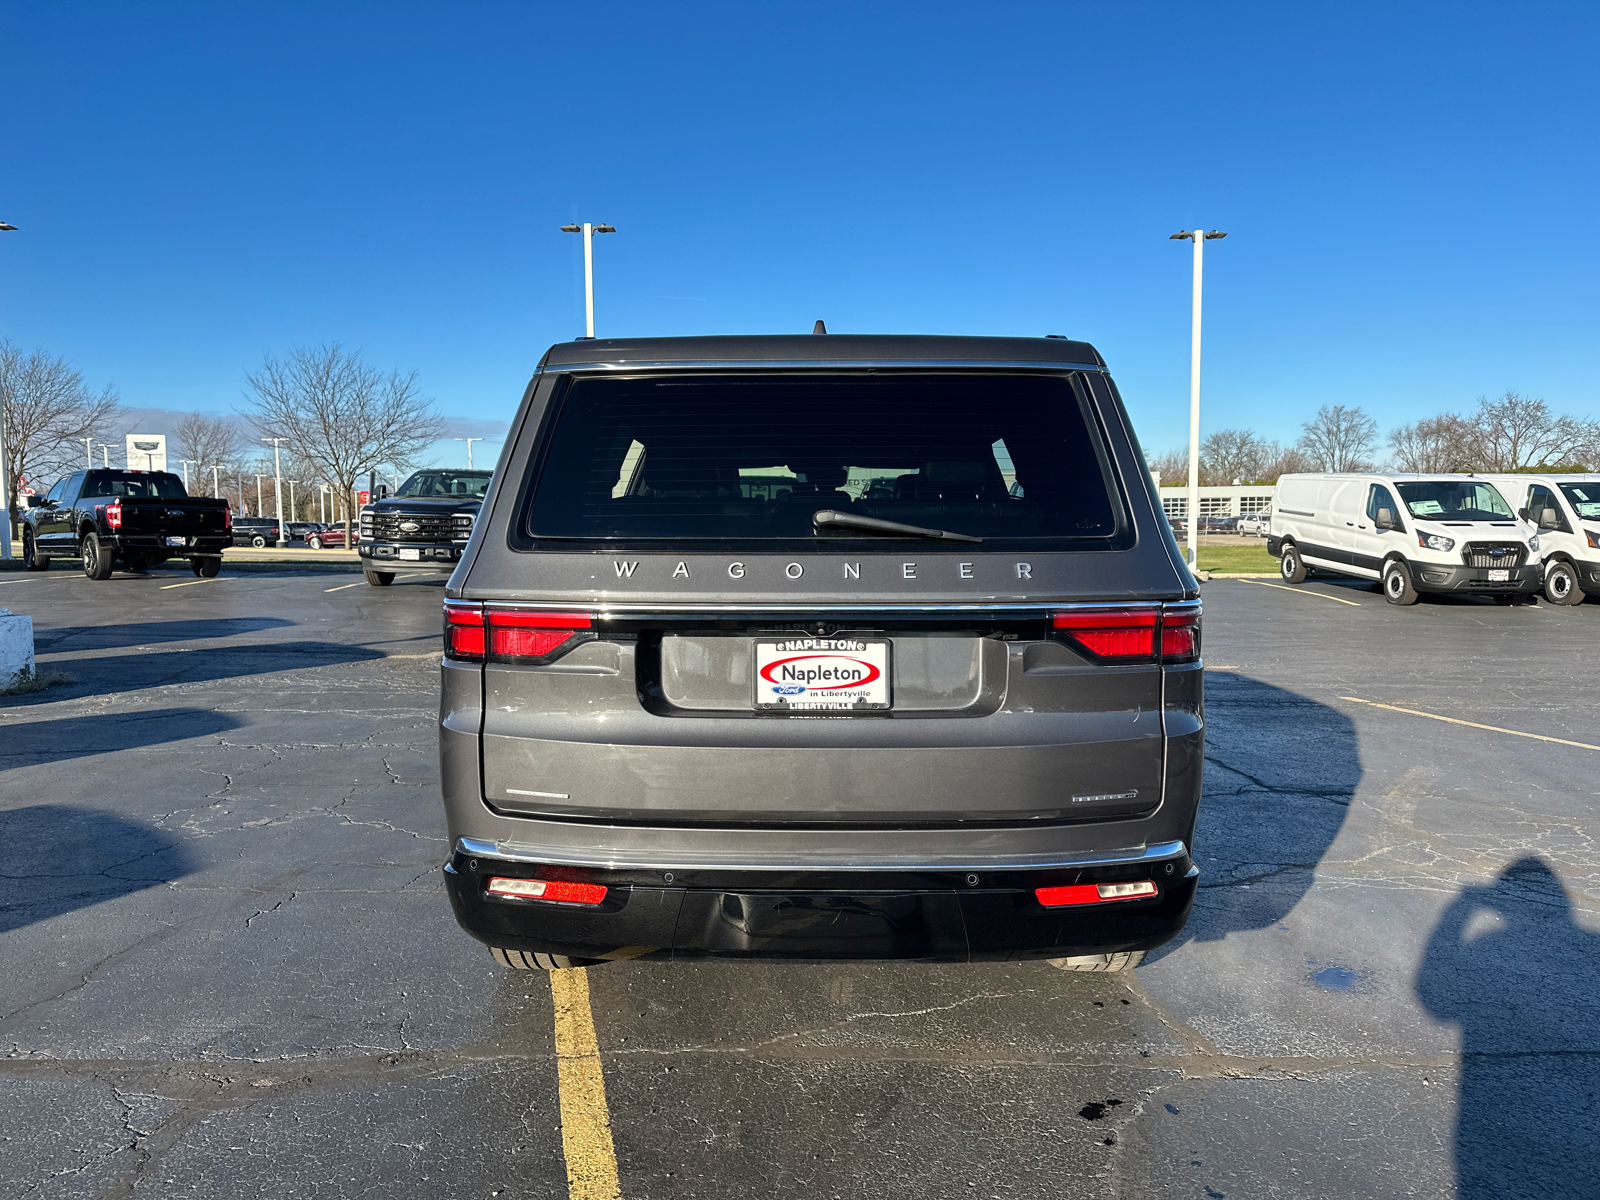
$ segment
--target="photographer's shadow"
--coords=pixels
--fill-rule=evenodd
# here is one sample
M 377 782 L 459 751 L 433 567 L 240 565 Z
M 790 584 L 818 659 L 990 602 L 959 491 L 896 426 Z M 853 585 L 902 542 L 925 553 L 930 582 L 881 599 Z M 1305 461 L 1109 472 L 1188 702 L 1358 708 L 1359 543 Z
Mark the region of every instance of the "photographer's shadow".
M 1346 714 L 1305 696 L 1230 672 L 1211 671 L 1207 674 L 1205 787 L 1192 849 L 1201 871 L 1195 905 L 1187 926 L 1176 940 L 1149 955 L 1152 963 L 1191 941 L 1219 941 L 1231 933 L 1273 928 L 1285 921 L 1313 884 L 1315 870 L 1339 834 L 1363 774 L 1354 724 Z
M 1461 1077 L 1456 1136 L 1459 1200 L 1600 1196 L 1600 936 L 1574 924 L 1568 895 L 1547 864 L 1530 856 L 1508 866 L 1490 887 L 1468 887 L 1443 913 L 1430 939 L 1418 975 L 1415 992 L 1434 1017 L 1460 1025 L 1462 1032 Z

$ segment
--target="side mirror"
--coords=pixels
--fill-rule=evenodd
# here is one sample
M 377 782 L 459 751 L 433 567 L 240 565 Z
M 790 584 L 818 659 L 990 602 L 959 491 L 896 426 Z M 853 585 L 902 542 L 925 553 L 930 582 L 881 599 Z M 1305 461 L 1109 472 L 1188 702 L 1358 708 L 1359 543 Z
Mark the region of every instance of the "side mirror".
M 1542 530 L 1556 530 L 1559 526 L 1559 515 L 1555 509 L 1547 506 L 1541 510 L 1538 523 L 1538 527 Z
M 1375 520 L 1375 529 L 1382 531 L 1393 531 L 1396 526 L 1393 511 L 1387 508 L 1378 508 Z
M 389 498 L 390 494 L 390 488 L 386 485 L 379 485 L 377 495 L 377 499 L 381 500 Z
M 30 509 L 43 506 L 46 502 L 45 498 L 35 495 L 28 495 L 24 497 L 25 506 Z

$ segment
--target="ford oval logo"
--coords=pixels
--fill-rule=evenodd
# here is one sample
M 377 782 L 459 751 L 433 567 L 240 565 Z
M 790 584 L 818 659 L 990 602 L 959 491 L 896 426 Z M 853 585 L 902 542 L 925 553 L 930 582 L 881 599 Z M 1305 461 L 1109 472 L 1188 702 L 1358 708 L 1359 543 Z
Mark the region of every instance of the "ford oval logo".
M 167 510 L 166 515 L 169 519 L 176 519 L 185 517 L 187 514 L 185 510 Z
M 419 531 L 421 527 L 419 523 L 412 521 L 407 521 L 399 524 L 398 527 L 401 531 L 411 533 Z

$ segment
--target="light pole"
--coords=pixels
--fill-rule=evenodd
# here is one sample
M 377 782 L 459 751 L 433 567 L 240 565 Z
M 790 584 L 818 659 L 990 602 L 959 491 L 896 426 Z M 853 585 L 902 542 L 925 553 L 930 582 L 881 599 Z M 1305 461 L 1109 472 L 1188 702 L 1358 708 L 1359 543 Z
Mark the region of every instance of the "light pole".
M 92 469 L 92 447 L 95 440 L 92 436 L 76 440 L 81 440 L 85 441 L 86 447 L 86 469 Z
M 186 492 L 190 489 L 189 468 L 192 465 L 198 468 L 200 465 L 200 460 L 183 460 L 178 460 L 184 469 L 184 483 Z
M 257 499 L 257 509 L 255 515 L 259 517 L 263 508 L 262 497 L 261 480 L 265 477 L 265 473 L 259 473 L 254 476 L 256 481 Z
M 1206 233 L 1198 227 L 1190 231 L 1180 231 L 1170 236 L 1170 240 L 1191 240 L 1193 245 L 1191 360 L 1189 464 L 1188 470 L 1187 539 L 1188 562 L 1191 570 L 1195 569 L 1197 557 L 1199 494 L 1199 434 L 1203 241 L 1225 238 L 1227 233 L 1214 230 Z
M 290 521 L 292 522 L 298 519 L 296 503 L 295 502 L 295 488 L 298 481 L 291 479 L 287 481 L 290 489 Z
M 220 464 L 214 464 L 212 468 L 213 474 L 213 497 L 220 496 L 219 476 Z
M 9 561 L 13 558 L 10 467 L 6 450 L 6 434 L 3 409 L 0 409 L 0 497 L 3 501 L 5 512 L 3 530 L 0 534 L 0 560 Z M 0 220 L 0 232 L 17 231 L 17 227 Z
M 103 467 L 109 470 L 109 449 L 112 444 L 99 442 L 95 444 L 98 444 L 102 450 Z M 91 468 L 92 466 L 92 458 L 91 460 Z
M 472 442 L 477 441 L 490 440 L 484 437 L 460 437 L 453 439 L 456 440 L 466 442 L 466 450 L 469 470 L 473 470 Z
M 593 340 L 595 335 L 593 288 L 592 235 L 598 233 L 615 233 L 614 227 L 606 224 L 593 224 L 585 222 L 581 225 L 570 224 L 560 227 L 563 232 L 583 234 L 585 274 L 586 327 L 586 338 Z
M 282 486 L 280 447 L 284 438 L 260 438 L 264 442 L 271 442 L 274 446 L 275 501 L 277 525 L 277 535 L 276 546 L 281 549 L 287 545 L 283 521 Z

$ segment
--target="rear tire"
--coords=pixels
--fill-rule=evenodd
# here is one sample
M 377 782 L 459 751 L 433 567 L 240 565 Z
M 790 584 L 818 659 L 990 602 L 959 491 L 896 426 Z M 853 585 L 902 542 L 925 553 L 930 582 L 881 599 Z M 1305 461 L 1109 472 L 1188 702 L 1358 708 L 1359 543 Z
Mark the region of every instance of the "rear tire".
M 1546 570 L 1544 582 L 1544 595 L 1550 604 L 1566 606 L 1581 604 L 1586 597 L 1579 585 L 1579 580 L 1575 569 L 1566 561 L 1557 561 L 1550 564 Z
M 251 546 L 255 548 L 263 548 L 267 545 L 267 541 L 264 536 L 258 534 L 251 537 L 250 542 Z
M 323 543 L 320 537 L 314 536 L 307 539 L 307 547 L 314 550 L 321 550 L 323 547 Z
M 1401 559 L 1392 559 L 1384 564 L 1382 581 L 1385 598 L 1391 604 L 1406 606 L 1415 604 L 1418 598 L 1408 566 Z
M 96 533 L 85 534 L 79 547 L 85 576 L 91 580 L 102 581 L 109 579 L 112 573 L 113 565 L 111 556 L 105 552 Z
M 215 578 L 219 573 L 222 561 L 220 557 L 212 556 L 198 557 L 190 560 L 193 573 L 199 578 Z
M 1050 965 L 1063 971 L 1109 973 L 1130 970 L 1136 967 L 1145 959 L 1146 951 L 1135 951 L 1051 959 L 1047 960 Z
M 507 950 L 491 946 L 491 954 L 501 965 L 518 970 L 552 970 L 582 968 L 597 964 L 602 960 L 515 950 Z
M 34 537 L 31 530 L 25 530 L 23 536 L 23 557 L 26 570 L 40 572 L 48 570 L 51 561 L 49 556 L 39 554 L 36 546 Z
M 368 570 L 364 570 L 363 573 L 366 580 L 371 586 L 388 586 L 393 583 L 394 574 Z
M 1303 583 L 1307 576 L 1307 568 L 1294 543 L 1286 543 L 1281 547 L 1280 570 L 1281 578 L 1287 583 L 1297 585 Z

